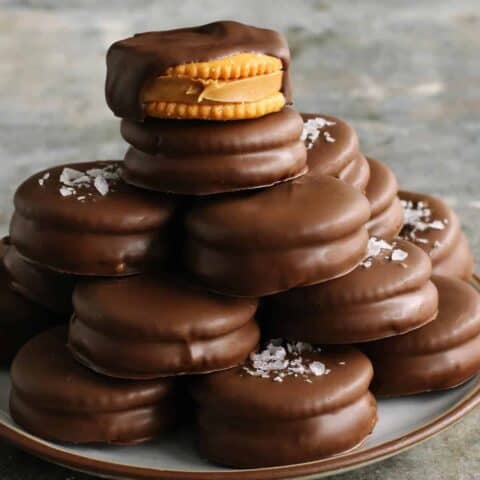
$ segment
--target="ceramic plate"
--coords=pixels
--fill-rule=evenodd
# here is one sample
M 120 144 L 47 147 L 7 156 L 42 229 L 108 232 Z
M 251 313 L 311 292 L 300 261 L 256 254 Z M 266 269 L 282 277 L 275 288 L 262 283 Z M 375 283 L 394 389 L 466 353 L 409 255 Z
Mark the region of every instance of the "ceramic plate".
M 460 387 L 443 392 L 424 394 L 410 397 L 380 400 L 378 404 L 379 421 L 373 433 L 362 446 L 341 455 L 318 461 L 272 468 L 241 470 L 226 469 L 209 464 L 196 454 L 193 432 L 183 431 L 164 439 L 132 447 L 100 446 L 72 446 L 48 442 L 27 433 L 14 424 L 8 412 L 9 374 L 5 371 L 0 371 L 0 436 L 26 451 L 67 467 L 91 473 L 118 478 L 169 480 L 248 480 L 298 479 L 317 478 L 357 468 L 387 458 L 419 443 L 438 433 L 457 421 L 480 403 L 480 374 Z

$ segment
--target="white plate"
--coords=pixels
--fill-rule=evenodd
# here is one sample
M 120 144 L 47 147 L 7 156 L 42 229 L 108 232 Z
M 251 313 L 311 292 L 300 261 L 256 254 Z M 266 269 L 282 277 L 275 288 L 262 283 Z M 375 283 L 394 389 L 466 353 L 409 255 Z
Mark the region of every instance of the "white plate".
M 321 476 L 360 467 L 395 454 L 423 441 L 455 422 L 480 403 L 480 375 L 460 387 L 440 393 L 432 393 L 402 398 L 379 400 L 378 405 L 379 421 L 373 433 L 362 446 L 347 453 L 323 460 L 296 465 L 250 470 L 234 470 L 215 466 L 201 459 L 195 451 L 193 433 L 186 431 L 180 432 L 165 439 L 131 447 L 99 446 L 68 446 L 44 441 L 27 433 L 13 423 L 8 411 L 9 375 L 4 371 L 0 371 L 0 435 L 21 448 L 53 462 L 82 471 L 121 478 L 190 479 L 221 480 L 304 478 Z

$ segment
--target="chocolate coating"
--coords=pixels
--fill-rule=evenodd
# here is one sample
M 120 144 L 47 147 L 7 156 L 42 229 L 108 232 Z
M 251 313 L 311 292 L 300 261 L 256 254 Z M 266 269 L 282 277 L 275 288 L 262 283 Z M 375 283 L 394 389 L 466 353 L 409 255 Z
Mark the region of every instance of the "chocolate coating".
M 376 422 L 376 403 L 368 389 L 373 373 L 372 368 L 366 357 L 351 347 L 310 354 L 312 360 L 322 362 L 331 371 L 326 375 L 309 377 L 310 383 L 299 377 L 287 377 L 281 382 L 247 374 L 241 367 L 196 378 L 192 386 L 193 395 L 198 405 L 198 424 L 199 446 L 202 454 L 209 460 L 219 464 L 240 468 L 264 467 L 310 461 L 347 450 L 359 444 L 372 430 Z
M 307 151 L 307 161 L 309 169 L 309 174 L 314 176 L 323 175 L 333 176 L 342 180 L 364 192 L 369 181 L 370 172 L 369 165 L 360 150 L 358 137 L 355 131 L 349 124 L 338 118 L 332 116 L 319 114 L 311 114 L 301 113 L 302 117 L 304 121 L 318 117 L 323 118 L 330 122 L 335 122 L 335 124 L 326 126 L 320 129 L 320 135 L 313 145 Z M 332 142 L 328 141 L 323 134 L 327 131 L 335 141 Z
M 306 150 L 300 138 L 303 126 L 300 115 L 290 108 L 253 120 L 218 122 L 148 119 L 143 123 L 122 120 L 121 131 L 123 138 L 133 146 L 126 152 L 124 177 L 127 182 L 142 188 L 179 194 L 203 195 L 269 186 L 276 183 L 296 177 L 306 172 Z
M 99 443 L 132 444 L 150 439 L 164 432 L 174 424 L 179 413 L 180 405 L 175 383 L 170 379 L 134 382 L 103 377 L 87 369 L 76 362 L 66 347 L 67 327 L 57 327 L 41 334 L 26 344 L 14 359 L 11 372 L 12 387 L 10 399 L 10 411 L 13 418 L 21 427 L 34 434 L 50 440 L 73 443 Z
M 2 239 L 0 243 L 1 254 L 0 255 L 0 365 L 4 366 L 10 363 L 12 359 L 20 347 L 27 341 L 38 333 L 58 323 L 67 321 L 67 317 L 55 314 L 18 293 L 11 288 L 12 284 L 11 278 L 5 269 L 3 264 L 6 253 L 12 247 L 8 245 L 6 239 Z
M 61 314 L 71 314 L 73 310 L 72 301 L 72 296 L 77 277 L 71 275 L 59 273 L 24 260 L 12 244 L 8 249 L 4 258 L 4 265 L 10 278 L 10 287 L 25 297 L 54 312 Z
M 59 178 L 65 165 L 35 174 L 24 182 L 16 191 L 14 200 L 15 210 L 10 227 L 11 240 L 20 255 L 28 261 L 39 264 L 60 272 L 82 275 L 124 275 L 146 270 L 162 263 L 168 252 L 171 219 L 174 212 L 174 204 L 170 198 L 138 190 L 120 181 L 104 197 L 93 187 L 80 190 L 83 195 L 89 195 L 86 201 L 79 201 L 75 195 L 63 197 L 60 193 L 61 184 Z M 67 165 L 68 167 L 83 171 L 116 162 L 90 162 Z M 38 182 L 47 171 L 51 175 L 41 186 Z
M 368 162 L 370 166 L 370 177 L 366 191 L 366 195 L 370 203 L 372 214 L 367 226 L 370 235 L 390 241 L 396 238 L 403 226 L 403 209 L 400 201 L 397 195 L 398 191 L 398 184 L 395 175 L 386 165 L 375 159 L 368 158 Z
M 296 286 L 318 283 L 343 275 L 354 268 L 363 259 L 368 239 L 367 231 L 364 226 L 370 215 L 369 204 L 365 197 L 354 188 L 336 179 L 327 176 L 313 177 L 305 176 L 298 179 L 278 185 L 270 189 L 246 194 L 226 196 L 196 203 L 186 217 L 187 236 L 185 250 L 185 261 L 189 270 L 211 289 L 225 293 L 242 296 L 260 296 L 286 290 Z
M 364 345 L 365 350 L 374 364 L 375 375 L 372 388 L 378 395 L 405 395 L 454 387 L 466 381 L 480 370 L 480 296 L 472 286 L 458 279 L 439 276 L 433 276 L 433 281 L 438 289 L 440 301 L 438 317 L 429 324 L 410 333 Z
M 105 90 L 107 103 L 116 116 L 138 121 L 145 118 L 140 96 L 140 91 L 147 80 L 165 73 L 168 67 L 194 62 L 207 61 L 242 53 L 261 53 L 277 57 L 282 61 L 284 70 L 282 90 L 288 103 L 292 102 L 288 71 L 290 60 L 290 54 L 287 42 L 281 34 L 272 30 L 258 28 L 233 21 L 220 21 L 200 26 L 164 31 L 142 33 L 116 42 L 109 48 L 107 55 L 107 73 Z
M 408 253 L 408 257 L 401 263 L 386 260 L 384 255 L 375 257 L 370 268 L 360 266 L 345 276 L 323 283 L 303 288 L 296 289 L 266 298 L 260 322 L 270 336 L 287 338 L 315 343 L 344 344 L 362 342 L 404 333 L 428 323 L 435 318 L 438 308 L 438 296 L 436 288 L 430 281 L 431 271 L 431 263 L 427 255 L 419 248 L 409 242 L 399 241 L 397 247 Z
M 191 287 L 172 277 L 157 277 L 148 274 L 116 280 L 106 280 L 80 283 L 74 293 L 75 314 L 70 325 L 69 342 L 71 350 L 80 361 L 96 371 L 114 377 L 138 379 L 189 373 L 203 373 L 232 367 L 241 363 L 257 346 L 260 335 L 258 327 L 253 318 L 257 307 L 257 301 L 253 299 L 237 299 L 216 295 Z
M 421 201 L 426 203 L 432 212 L 432 220 L 439 220 L 444 222 L 443 230 L 431 229 L 417 232 L 416 241 L 411 239 L 408 228 L 404 227 L 400 233 L 400 237 L 409 239 L 413 241 L 430 255 L 433 266 L 433 273 L 467 280 L 471 278 L 474 268 L 474 259 L 467 239 L 461 228 L 460 222 L 455 212 L 440 198 L 420 193 L 402 191 L 398 194 L 401 200 L 417 202 Z
M 341 170 L 337 176 L 339 179 L 363 192 L 365 192 L 367 186 L 369 181 L 370 175 L 370 166 L 367 160 L 367 158 L 361 155 L 348 164 L 345 168 Z

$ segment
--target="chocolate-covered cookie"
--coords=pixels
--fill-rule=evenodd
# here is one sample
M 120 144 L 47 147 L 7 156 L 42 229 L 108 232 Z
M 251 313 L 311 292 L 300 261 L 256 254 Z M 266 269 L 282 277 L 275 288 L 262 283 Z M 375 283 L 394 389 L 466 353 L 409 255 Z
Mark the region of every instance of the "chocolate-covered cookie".
M 393 244 L 373 238 L 369 242 L 369 252 L 367 258 L 354 270 L 346 275 L 328 282 L 288 291 L 265 299 L 261 321 L 269 336 L 279 336 L 316 343 L 343 344 L 362 342 L 404 333 L 430 322 L 436 316 L 438 308 L 438 296 L 436 288 L 430 280 L 431 272 L 431 263 L 427 254 L 410 242 L 400 241 Z
M 16 291 L 12 287 L 12 280 L 4 265 L 5 256 L 10 248 L 5 238 L 0 243 L 0 365 L 4 366 L 8 364 L 21 346 L 27 341 L 38 333 L 58 323 L 68 321 L 68 316 L 59 315 L 30 300 Z
M 267 113 L 280 110 L 286 102 L 291 103 L 290 83 L 288 73 L 290 54 L 286 40 L 282 35 L 272 30 L 258 28 L 233 21 L 220 21 L 201 26 L 164 31 L 142 33 L 116 42 L 110 47 L 107 56 L 106 101 L 116 116 L 142 121 L 146 115 L 179 118 L 197 118 L 223 120 L 258 117 Z
M 28 179 L 17 189 L 14 200 L 15 210 L 10 227 L 10 237 L 19 254 L 27 260 L 61 272 L 83 275 L 126 275 L 152 268 L 164 260 L 168 251 L 171 219 L 174 211 L 173 201 L 167 197 L 135 189 L 120 179 L 121 162 L 88 162 L 55 167 L 36 174 Z
M 370 203 L 371 209 L 371 218 L 367 225 L 370 235 L 390 241 L 396 238 L 403 226 L 403 208 L 400 200 L 398 196 L 398 184 L 395 175 L 386 165 L 375 159 L 367 158 L 370 168 L 370 178 L 366 190 L 366 195 Z
M 401 191 L 399 195 L 404 209 L 404 225 L 399 237 L 413 242 L 427 252 L 430 256 L 432 261 L 434 274 L 443 275 L 468 280 L 472 276 L 474 268 L 474 260 L 466 237 L 461 228 L 460 222 L 456 214 L 447 204 L 437 197 L 419 193 Z
M 189 270 L 204 284 L 215 291 L 242 296 L 261 296 L 296 287 L 325 281 L 342 275 L 355 268 L 365 255 L 368 237 L 365 225 L 370 215 L 368 200 L 357 190 L 337 179 L 324 175 L 317 177 L 306 176 L 262 191 L 226 196 L 197 202 L 186 216 L 186 229 L 185 262 Z
M 364 192 L 369 181 L 370 171 L 369 163 L 360 150 L 358 137 L 354 129 L 348 124 L 342 120 L 332 116 L 302 113 L 304 128 L 302 137 L 307 148 L 307 159 L 310 175 L 328 175 L 336 177 Z
M 236 299 L 209 293 L 187 285 L 175 278 L 142 275 L 117 280 L 109 279 L 79 283 L 74 294 L 75 313 L 71 323 L 69 335 L 69 345 L 75 356 L 83 363 L 94 370 L 110 376 L 125 378 L 150 378 L 180 374 L 203 373 L 232 367 L 241 363 L 258 344 L 260 333 L 254 318 L 258 302 L 253 299 Z
M 201 376 L 195 379 L 192 386 L 194 398 L 198 404 L 198 444 L 202 455 L 212 462 L 238 468 L 256 468 L 311 461 L 350 449 L 360 444 L 373 429 L 376 422 L 376 402 L 368 389 L 373 373 L 372 367 L 367 357 L 352 347 L 324 350 L 314 349 L 311 345 L 300 342 L 281 343 L 277 340 L 268 343 L 261 351 L 251 356 L 245 365 L 225 371 Z
M 156 437 L 172 427 L 182 407 L 173 379 L 164 379 L 152 381 L 133 381 L 113 379 L 96 374 L 75 361 L 66 347 L 67 337 L 67 327 L 62 326 L 47 331 L 30 340 L 19 352 L 12 363 L 11 378 L 10 412 L 14 421 L 30 433 L 49 440 L 73 443 L 95 443 L 134 444 Z
M 429 324 L 410 333 L 363 345 L 363 347 L 373 363 L 375 373 L 372 388 L 379 395 L 405 395 L 454 387 L 466 381 L 480 370 L 480 296 L 472 286 L 458 279 L 439 276 L 433 276 L 433 281 L 438 289 L 440 302 L 438 317 Z
M 3 262 L 10 279 L 10 287 L 32 301 L 54 312 L 67 315 L 72 313 L 73 309 L 72 302 L 72 296 L 74 287 L 78 277 L 72 275 L 61 273 L 55 271 L 27 261 L 21 256 L 13 245 L 10 245 L 5 255 Z
M 124 180 L 136 186 L 152 190 L 182 194 L 202 195 L 268 186 L 306 173 L 306 149 L 300 138 L 303 126 L 301 116 L 289 107 L 279 112 L 254 120 L 243 120 L 227 122 L 214 122 L 148 119 L 143 123 L 122 120 L 121 132 L 124 139 L 132 145 L 125 157 Z

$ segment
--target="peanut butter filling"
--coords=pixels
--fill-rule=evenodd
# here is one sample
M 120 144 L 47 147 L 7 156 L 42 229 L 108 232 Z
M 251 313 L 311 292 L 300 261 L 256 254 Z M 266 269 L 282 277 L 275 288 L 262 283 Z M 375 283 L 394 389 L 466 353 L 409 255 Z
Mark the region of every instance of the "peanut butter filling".
M 277 71 L 272 73 L 243 78 L 236 80 L 222 80 L 194 78 L 183 76 L 162 76 L 154 78 L 145 85 L 142 92 L 142 99 L 144 103 L 165 101 L 191 104 L 228 103 L 244 103 L 255 102 L 271 96 L 281 90 L 283 71 Z

